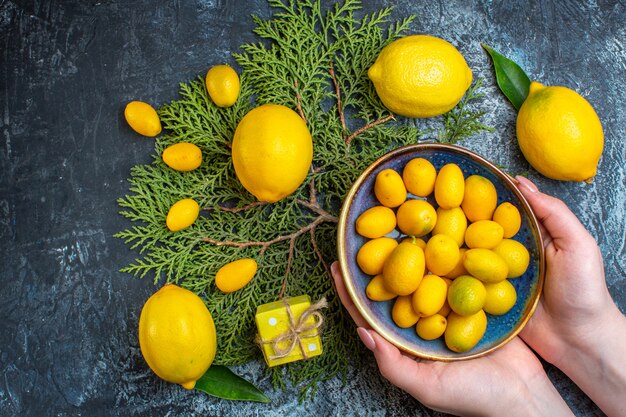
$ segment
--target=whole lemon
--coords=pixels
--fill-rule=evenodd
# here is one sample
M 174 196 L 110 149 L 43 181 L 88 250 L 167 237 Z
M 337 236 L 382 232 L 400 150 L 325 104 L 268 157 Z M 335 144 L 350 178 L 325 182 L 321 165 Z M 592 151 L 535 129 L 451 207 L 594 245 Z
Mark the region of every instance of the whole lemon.
M 356 220 L 356 224 L 355 224 L 357 233 L 368 238 L 379 238 L 391 232 L 396 226 L 396 216 L 392 209 L 384 206 L 374 206 L 363 212 Z
M 437 215 L 437 222 L 432 231 L 433 235 L 438 234 L 444 234 L 451 237 L 456 242 L 459 247 L 462 246 L 465 240 L 465 234 L 467 227 L 467 219 L 464 212 L 459 206 L 451 209 L 445 209 L 438 207 L 436 211 Z
M 483 308 L 485 312 L 494 315 L 502 315 L 506 313 L 515 305 L 517 298 L 517 294 L 514 286 L 508 281 L 508 280 L 504 280 L 499 283 L 485 284 L 486 294 L 487 292 L 485 303 Z
M 421 317 L 426 317 L 431 316 L 441 310 L 446 300 L 448 285 L 440 276 L 429 274 L 424 276 L 419 286 L 412 296 L 412 300 L 413 310 Z
M 264 104 L 248 112 L 239 123 L 235 131 L 232 146 L 233 165 L 237 176 L 242 185 L 260 201 L 275 202 L 293 193 L 305 179 L 311 165 L 313 154 L 312 137 L 305 123 L 297 113 L 285 106 L 273 104 Z
M 440 170 L 436 178 L 434 189 L 434 193 L 437 204 L 442 208 L 447 209 L 458 207 L 460 207 L 464 197 L 465 187 L 465 181 L 463 173 L 459 166 L 453 163 L 450 163 L 443 166 Z
M 464 196 L 461 207 L 470 222 L 475 222 L 479 220 L 491 220 L 493 214 L 497 205 L 497 192 L 495 187 L 489 179 L 479 175 L 470 175 L 465 181 L 465 189 Z
M 524 156 L 535 169 L 545 176 L 556 180 L 571 181 L 581 181 L 590 180 L 596 173 L 597 166 L 603 150 L 604 140 L 602 125 L 592 106 L 581 96 L 569 88 L 558 86 L 547 87 L 537 82 L 531 82 L 529 93 L 519 111 L 516 126 L 518 143 Z
M 169 382 L 180 384 L 187 389 L 192 389 L 199 378 L 205 373 L 212 363 L 216 353 L 216 331 L 212 316 L 202 300 L 192 292 L 172 284 L 167 284 L 149 298 L 144 305 L 141 312 L 139 322 L 139 341 L 142 354 L 151 369 L 161 378 Z
M 125 106 L 124 115 L 127 122 L 132 129 L 143 136 L 152 137 L 157 136 L 162 130 L 160 119 L 156 111 L 150 104 L 139 101 L 131 101 Z
M 248 258 L 242 258 L 226 264 L 221 267 L 216 274 L 215 279 L 216 286 L 223 292 L 228 293 L 236 291 L 242 288 L 253 278 L 257 271 L 257 263 L 254 259 Z
M 503 238 L 511 238 L 518 232 L 521 226 L 521 216 L 519 210 L 514 205 L 509 202 L 503 202 L 498 206 L 493 214 L 492 220 L 496 222 L 502 226 L 504 231 Z
M 395 324 L 402 328 L 407 328 L 412 326 L 416 324 L 420 317 L 413 309 L 412 304 L 412 298 L 410 294 L 405 296 L 401 296 L 397 298 L 392 309 L 392 318 Z
M 416 332 L 421 339 L 428 340 L 434 340 L 438 338 L 444 334 L 447 324 L 446 317 L 440 314 L 434 314 L 434 315 L 427 317 L 420 318 L 416 325 Z
M 421 237 L 431 232 L 437 223 L 437 214 L 435 209 L 431 204 L 424 200 L 410 199 L 401 204 L 397 212 L 397 223 L 399 230 L 408 235 L 416 237 Z
M 492 249 L 494 253 L 500 256 L 506 263 L 508 267 L 508 273 L 507 278 L 514 278 L 519 277 L 525 273 L 530 263 L 530 256 L 529 252 L 523 244 L 513 239 L 503 239 L 496 247 Z
M 240 92 L 240 82 L 239 77 L 235 70 L 228 65 L 223 64 L 214 66 L 208 70 L 205 79 L 205 85 L 208 93 L 215 105 L 222 108 L 229 107 L 235 104 Z
M 186 142 L 181 142 L 169 146 L 163 151 L 162 156 L 163 161 L 171 168 L 177 171 L 185 172 L 194 170 L 200 166 L 202 162 L 202 153 L 199 147 L 194 144 Z
M 382 273 L 384 264 L 386 260 L 392 252 L 398 245 L 398 243 L 395 239 L 387 237 L 382 237 L 370 240 L 363 245 L 357 253 L 357 263 L 363 272 L 370 275 L 377 275 Z
M 408 191 L 416 196 L 422 197 L 426 197 L 433 192 L 436 178 L 436 170 L 431 162 L 423 158 L 414 158 L 407 163 L 404 168 L 402 173 L 402 177 Z
M 461 53 L 447 41 L 433 36 L 425 35 L 414 35 L 401 38 L 392 42 L 384 48 L 368 71 L 368 76 L 373 83 L 377 93 L 384 105 L 393 112 L 403 116 L 420 118 L 438 116 L 452 109 L 460 100 L 472 82 L 472 73 Z
M 481 248 L 492 249 L 502 241 L 504 232 L 503 227 L 497 222 L 490 220 L 479 220 L 469 225 L 466 230 L 465 235 L 465 243 L 470 248 Z
M 505 260 L 497 254 L 491 250 L 482 248 L 478 248 L 474 249 L 470 249 L 465 252 L 463 258 L 464 265 L 469 274 L 485 283 L 492 283 L 499 282 L 507 278 L 508 274 L 508 266 Z
M 466 316 L 474 314 L 483 308 L 486 298 L 486 290 L 484 285 L 480 280 L 468 275 L 463 275 L 453 280 L 448 290 L 447 299 L 449 305 L 454 312 L 462 316 Z
M 455 268 L 458 262 L 460 255 L 459 247 L 454 239 L 447 235 L 443 234 L 436 234 L 429 239 L 424 252 L 425 256 L 425 261 L 427 269 L 431 272 L 438 275 L 443 276 L 447 274 Z
M 469 316 L 462 316 L 452 312 L 447 318 L 447 326 L 444 334 L 445 342 L 449 349 L 455 352 L 465 352 L 470 350 L 478 343 L 485 333 L 487 326 L 487 318 L 484 310 L 480 310 L 476 313 Z
M 366 294 L 369 299 L 375 301 L 385 301 L 390 300 L 396 297 L 397 295 L 388 291 L 384 286 L 384 281 L 382 275 L 376 275 L 368 284 L 366 288 Z
M 195 200 L 187 198 L 180 200 L 171 206 L 166 217 L 166 225 L 170 231 L 174 232 L 182 230 L 192 225 L 198 217 L 199 215 L 200 208 L 198 204 Z
M 385 206 L 392 208 L 400 206 L 407 199 L 407 191 L 402 178 L 394 169 L 385 169 L 377 174 L 375 179 L 374 190 L 375 195 L 380 203 Z
M 414 292 L 421 282 L 425 269 L 425 262 L 423 250 L 415 244 L 407 242 L 402 242 L 393 250 L 386 260 L 383 267 L 383 273 L 385 288 L 398 295 L 408 295 Z

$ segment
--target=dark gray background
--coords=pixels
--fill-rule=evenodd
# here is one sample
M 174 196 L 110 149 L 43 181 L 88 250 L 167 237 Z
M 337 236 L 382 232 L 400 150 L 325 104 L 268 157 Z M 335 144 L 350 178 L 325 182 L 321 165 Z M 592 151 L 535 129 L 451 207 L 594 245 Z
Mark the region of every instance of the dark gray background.
M 250 13 L 266 18 L 272 13 L 264 1 L 189 0 L 69 1 L 0 0 L 0 246 L 3 263 L 0 272 L 0 416 L 37 416 L 312 415 L 435 415 L 378 377 L 373 361 L 357 365 L 344 385 L 338 379 L 321 384 L 314 400 L 299 405 L 294 391 L 272 391 L 270 381 L 263 379 L 263 363 L 257 362 L 234 369 L 264 389 L 274 401 L 269 405 L 230 403 L 159 381 L 148 369 L 138 349 L 137 323 L 142 304 L 156 289 L 151 280 L 139 280 L 117 271 L 137 256 L 112 235 L 129 225 L 119 214 L 115 199 L 128 192 L 127 178 L 132 165 L 150 162 L 154 140 L 139 137 L 128 128 L 122 116 L 123 106 L 132 99 L 147 101 L 157 107 L 177 98 L 178 84 L 204 74 L 211 65 L 224 62 L 234 63 L 230 55 L 241 43 L 255 41 Z M 481 105 L 487 112 L 485 121 L 497 130 L 461 143 L 515 173 L 529 170 L 516 146 L 514 131 L 515 112 L 496 88 L 490 62 L 479 44 L 484 41 L 518 62 L 532 77 L 551 85 L 565 85 L 578 91 L 592 103 L 604 124 L 606 143 L 598 174 L 592 185 L 551 181 L 530 170 L 529 176 L 543 189 L 565 200 L 597 239 L 604 254 L 608 286 L 623 312 L 626 308 L 625 87 L 626 6 L 620 1 L 414 1 L 397 1 L 394 18 L 417 14 L 411 31 L 438 35 L 458 46 L 477 76 L 485 79 L 487 96 Z M 548 366 L 550 376 L 577 415 L 603 415 L 583 393 L 557 370 Z M 373 11 L 389 2 L 367 0 L 364 10 Z

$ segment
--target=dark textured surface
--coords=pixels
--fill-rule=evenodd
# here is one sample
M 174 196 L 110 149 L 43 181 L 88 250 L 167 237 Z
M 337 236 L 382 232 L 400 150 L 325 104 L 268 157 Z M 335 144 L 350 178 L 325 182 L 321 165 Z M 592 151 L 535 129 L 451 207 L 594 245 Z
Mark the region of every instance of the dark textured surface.
M 267 18 L 271 11 L 265 2 L 213 0 L 42 1 L 0 0 L 0 247 L 3 260 L 0 275 L 0 416 L 33 416 L 318 415 L 435 415 L 378 377 L 373 361 L 356 366 L 344 385 L 337 379 L 321 384 L 314 401 L 299 405 L 294 391 L 272 391 L 270 381 L 263 379 L 263 364 L 255 362 L 235 370 L 267 391 L 274 402 L 270 405 L 228 403 L 160 381 L 149 371 L 138 350 L 136 326 L 142 304 L 156 289 L 150 280 L 140 281 L 117 271 L 136 256 L 112 234 L 129 226 L 119 215 L 115 200 L 129 190 L 126 180 L 132 165 L 149 162 L 154 142 L 137 136 L 125 124 L 121 112 L 127 100 L 140 99 L 159 106 L 177 98 L 178 82 L 191 80 L 215 63 L 229 62 L 241 43 L 253 41 L 251 13 Z M 610 290 L 623 312 L 626 308 L 626 146 L 624 142 L 626 11 L 623 1 L 533 1 L 528 3 L 455 0 L 434 2 L 398 1 L 394 16 L 418 15 L 411 30 L 444 37 L 459 47 L 476 75 L 486 79 L 486 122 L 497 130 L 461 144 L 518 173 L 529 169 L 514 143 L 514 110 L 496 90 L 490 64 L 479 43 L 484 41 L 518 62 L 529 74 L 549 85 L 567 85 L 581 93 L 596 108 L 605 128 L 606 144 L 598 175 L 592 185 L 554 182 L 530 170 L 529 176 L 545 190 L 565 200 L 601 244 Z M 555 369 L 548 366 L 548 373 L 577 415 L 603 415 L 572 382 Z M 367 0 L 365 10 L 375 10 L 387 2 Z

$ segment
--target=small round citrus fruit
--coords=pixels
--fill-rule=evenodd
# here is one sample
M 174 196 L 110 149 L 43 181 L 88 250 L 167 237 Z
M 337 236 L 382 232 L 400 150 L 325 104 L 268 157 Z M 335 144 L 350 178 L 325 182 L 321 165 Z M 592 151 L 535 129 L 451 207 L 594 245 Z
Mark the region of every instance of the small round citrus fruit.
M 505 238 L 511 238 L 518 232 L 521 226 L 521 216 L 519 210 L 514 205 L 509 202 L 503 202 L 498 206 L 493 214 L 492 220 L 496 222 L 502 226 L 504 231 L 503 236 Z
M 441 310 L 446 300 L 448 285 L 440 276 L 429 274 L 424 276 L 420 284 L 412 296 L 412 300 L 413 310 L 421 317 L 426 317 L 431 316 Z
M 440 314 L 435 314 L 428 317 L 424 317 L 420 318 L 416 325 L 416 332 L 421 339 L 428 340 L 434 340 L 438 338 L 444 334 L 447 325 L 447 321 L 446 317 Z
M 515 305 L 517 298 L 515 287 L 507 280 L 500 281 L 499 283 L 485 284 L 486 294 L 485 304 L 483 308 L 485 312 L 494 315 L 502 315 L 506 313 Z
M 437 216 L 435 208 L 427 201 L 415 199 L 410 199 L 401 204 L 397 211 L 397 220 L 398 228 L 405 234 L 416 237 L 421 237 L 431 232 L 437 223 Z
M 438 207 L 436 211 L 437 215 L 437 223 L 432 231 L 433 235 L 438 234 L 444 234 L 451 237 L 456 242 L 459 247 L 462 246 L 465 240 L 465 234 L 467 227 L 467 219 L 463 211 L 459 206 L 451 209 L 445 209 Z
M 420 118 L 437 116 L 449 111 L 458 103 L 472 82 L 472 73 L 461 53 L 447 41 L 436 37 L 425 35 L 412 35 L 393 41 L 384 48 L 368 71 L 368 76 L 373 83 L 377 93 L 384 105 L 393 112 L 403 116 Z
M 532 82 L 527 96 L 519 111 L 516 124 L 518 143 L 525 158 L 539 172 L 549 178 L 566 181 L 589 181 L 596 173 L 597 166 L 603 150 L 604 136 L 601 123 L 595 111 L 588 101 L 571 89 L 560 86 L 547 87 L 537 82 Z
M 229 107 L 235 104 L 240 92 L 240 82 L 239 77 L 235 70 L 228 65 L 223 64 L 211 67 L 208 71 L 205 78 L 205 85 L 208 93 L 215 105 L 222 108 Z
M 496 208 L 497 202 L 497 192 L 495 187 L 489 179 L 479 175 L 470 175 L 465 181 L 465 188 L 464 197 L 461 206 L 467 218 L 471 222 L 475 222 L 479 220 L 491 220 L 493 214 Z
M 485 312 L 481 309 L 475 314 L 468 316 L 461 316 L 452 311 L 447 318 L 447 324 L 444 336 L 447 347 L 451 350 L 458 353 L 469 351 L 478 343 L 485 333 L 487 326 L 487 318 Z
M 205 373 L 212 363 L 216 353 L 216 331 L 212 316 L 202 300 L 195 293 L 172 284 L 167 284 L 149 298 L 144 305 L 141 312 L 139 322 L 139 343 L 142 354 L 151 369 L 161 378 L 169 382 L 180 384 L 187 389 L 192 389 L 199 378 Z
M 454 269 L 458 262 L 460 254 L 458 245 L 451 237 L 443 234 L 438 234 L 431 237 L 428 241 L 424 252 L 426 265 L 427 269 L 434 274 L 444 276 Z
M 499 282 L 507 278 L 508 273 L 508 267 L 506 261 L 492 250 L 481 248 L 467 250 L 464 255 L 464 266 L 470 275 L 486 283 Z
M 194 144 L 186 142 L 181 142 L 169 146 L 162 152 L 162 158 L 166 165 L 177 171 L 186 172 L 194 170 L 200 166 L 202 162 L 202 152 L 198 146 Z
M 407 191 L 401 176 L 394 169 L 386 169 L 377 174 L 375 181 L 374 188 L 375 195 L 380 203 L 384 206 L 392 208 L 400 206 L 406 199 L 407 195 Z
M 465 235 L 465 243 L 470 248 L 484 248 L 489 249 L 493 248 L 502 241 L 504 232 L 502 226 L 496 222 L 489 220 L 480 220 L 473 223 L 468 226 Z
M 480 280 L 468 275 L 463 275 L 453 280 L 448 291 L 447 300 L 452 310 L 459 315 L 466 316 L 474 314 L 484 307 L 486 296 L 486 292 L 484 284 Z
M 362 236 L 369 238 L 376 238 L 381 237 L 391 232 L 396 227 L 396 215 L 390 208 L 383 206 L 374 206 L 363 212 L 356 220 L 356 232 Z
M 434 193 L 437 203 L 441 208 L 448 209 L 459 207 L 463 201 L 465 184 L 464 176 L 459 166 L 453 163 L 450 163 L 443 166 L 440 170 L 435 182 Z
M 397 298 L 392 309 L 392 318 L 395 324 L 402 328 L 407 328 L 412 326 L 416 324 L 419 319 L 419 315 L 413 310 L 412 303 L 412 298 L 409 294 L 405 296 L 401 296 Z
M 423 250 L 415 244 L 407 242 L 402 242 L 395 248 L 387 258 L 383 267 L 383 274 L 385 286 L 389 291 L 399 295 L 408 295 L 414 292 L 420 284 L 424 273 L 425 263 Z
M 530 260 L 530 256 L 528 251 L 524 245 L 517 241 L 512 239 L 504 239 L 492 250 L 498 255 L 503 259 L 504 259 L 508 267 L 508 271 L 507 278 L 515 278 L 524 274 L 528 267 Z
M 398 243 L 395 239 L 387 237 L 382 237 L 370 240 L 363 244 L 357 253 L 357 263 L 363 272 L 369 275 L 377 275 L 382 273 L 384 263 L 391 253 L 398 245 Z
M 423 158 L 414 158 L 406 164 L 403 170 L 402 177 L 408 191 L 414 195 L 420 197 L 426 197 L 433 192 L 436 178 L 436 170 L 431 162 Z
M 192 199 L 182 199 L 171 206 L 166 217 L 166 225 L 170 231 L 174 232 L 182 230 L 192 225 L 198 217 L 200 208 L 197 202 Z
M 139 101 L 131 101 L 126 106 L 124 112 L 125 119 L 131 128 L 136 132 L 144 136 L 151 137 L 157 136 L 162 130 L 160 119 L 155 109 L 150 104 Z
M 221 267 L 216 274 L 215 279 L 216 286 L 223 292 L 228 293 L 236 291 L 242 288 L 253 278 L 257 271 L 257 263 L 254 259 L 248 258 L 242 258 L 226 264 Z
M 396 297 L 397 295 L 388 291 L 384 286 L 384 281 L 382 275 L 376 275 L 368 284 L 366 288 L 366 294 L 368 298 L 374 301 L 385 301 L 390 300 Z
M 264 104 L 248 112 L 239 123 L 235 131 L 232 146 L 232 155 L 235 172 L 242 185 L 260 201 L 275 202 L 290 195 L 302 184 L 308 173 L 312 161 L 313 153 L 312 137 L 305 123 L 297 113 L 285 106 L 273 104 Z

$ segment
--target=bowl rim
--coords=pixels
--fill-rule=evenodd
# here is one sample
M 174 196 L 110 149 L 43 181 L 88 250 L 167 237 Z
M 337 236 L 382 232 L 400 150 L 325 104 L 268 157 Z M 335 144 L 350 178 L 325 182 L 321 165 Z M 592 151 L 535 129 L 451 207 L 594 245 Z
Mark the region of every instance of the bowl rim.
M 339 219 L 337 235 L 337 251 L 344 284 L 352 302 L 370 327 L 385 339 L 403 351 L 419 358 L 449 362 L 472 359 L 486 355 L 503 346 L 519 334 L 533 314 L 538 304 L 543 288 L 545 276 L 545 257 L 543 232 L 529 203 L 517 188 L 516 181 L 510 175 L 482 156 L 465 148 L 455 145 L 432 142 L 425 142 L 416 144 L 401 146 L 386 153 L 369 165 L 359 176 L 353 184 L 346 196 L 342 205 Z M 378 166 L 399 155 L 421 150 L 448 151 L 466 156 L 482 164 L 509 185 L 511 189 L 520 201 L 530 220 L 530 226 L 538 235 L 539 274 L 536 286 L 537 290 L 531 304 L 526 309 L 526 314 L 512 330 L 509 335 L 498 343 L 481 351 L 471 353 L 467 352 L 452 356 L 442 356 L 435 354 L 427 354 L 413 348 L 385 330 L 362 304 L 357 296 L 355 287 L 349 277 L 347 262 L 345 237 L 348 215 L 354 197 L 363 182 Z

